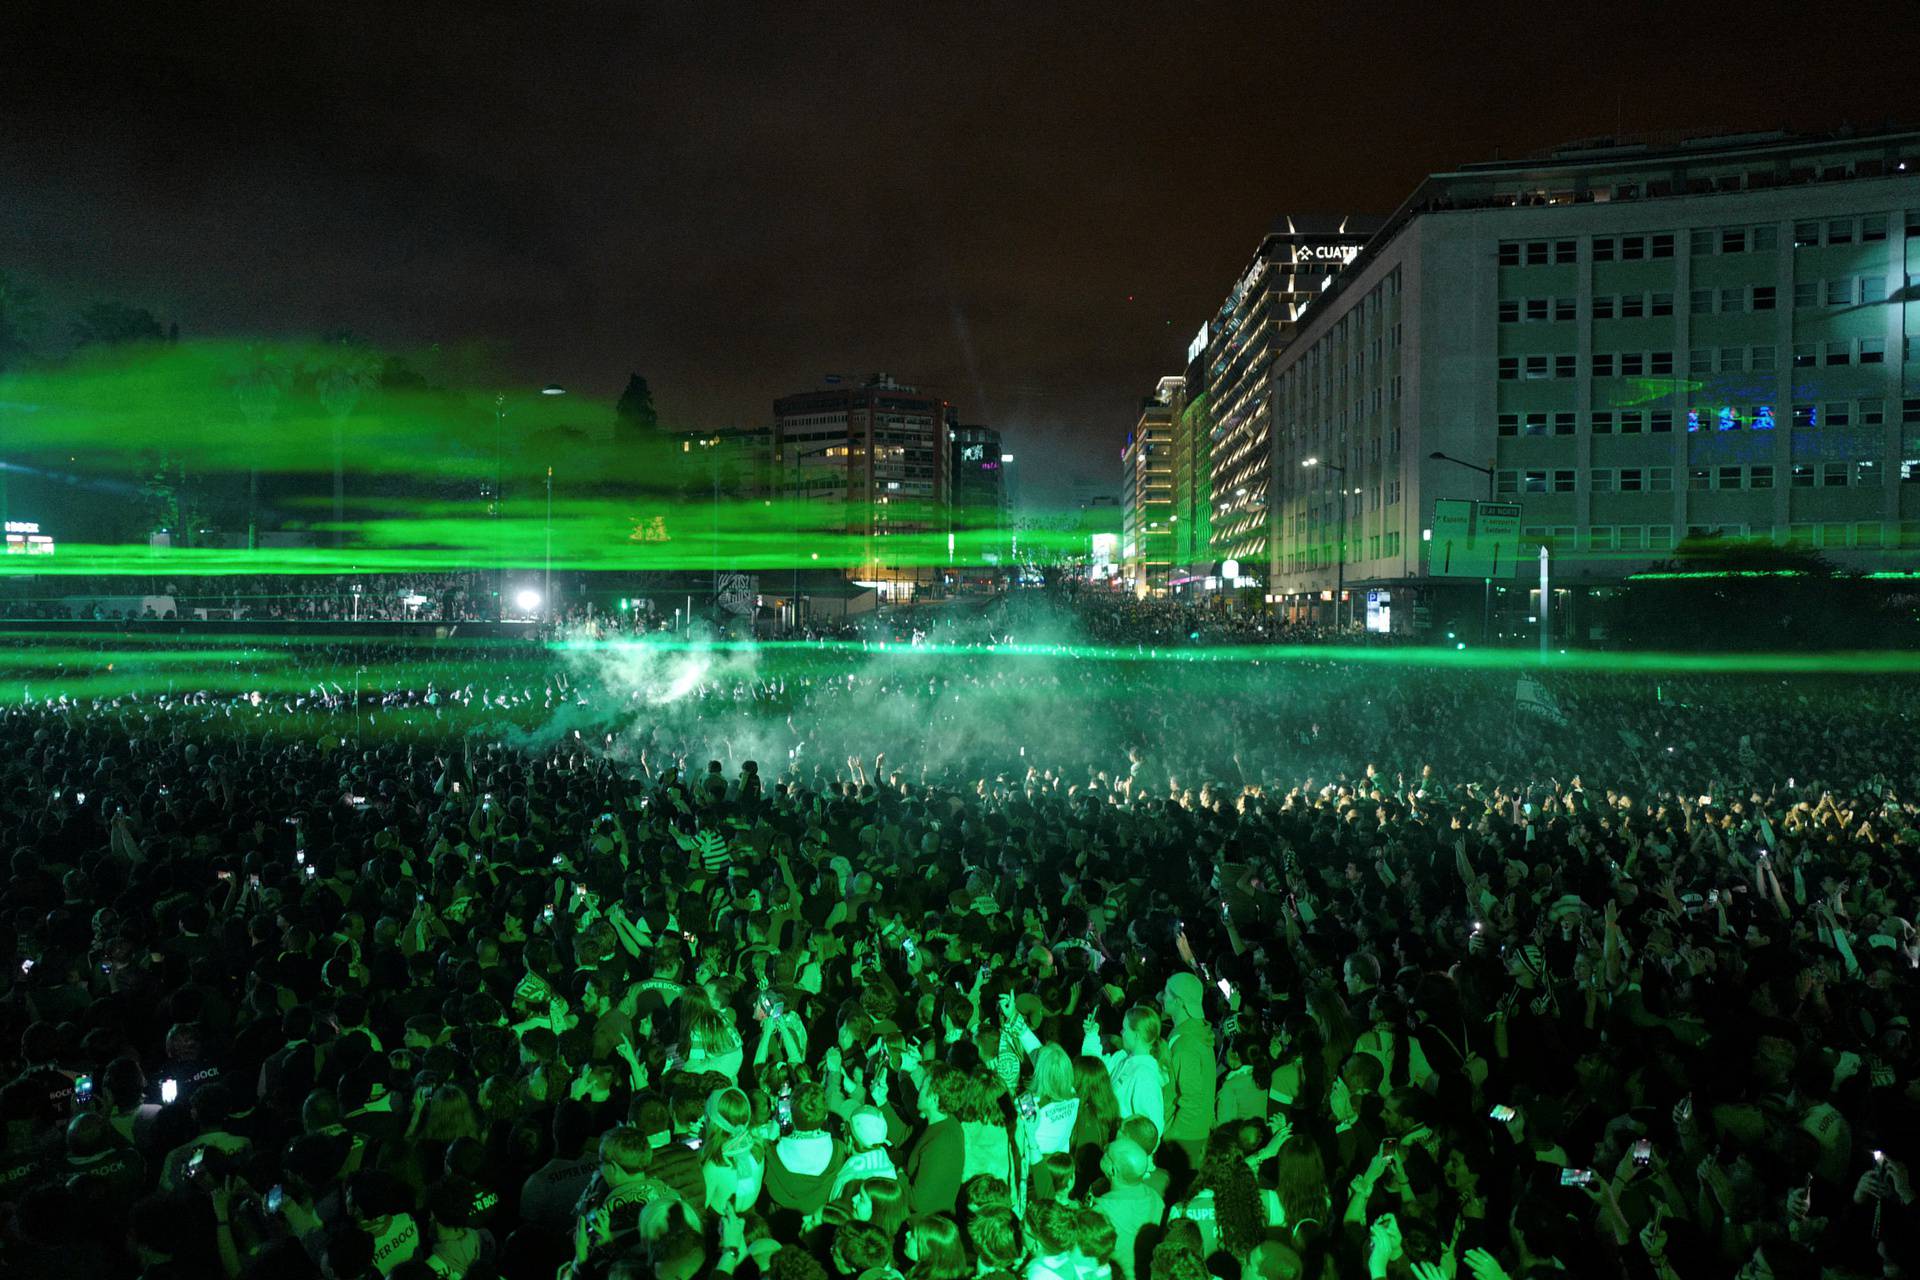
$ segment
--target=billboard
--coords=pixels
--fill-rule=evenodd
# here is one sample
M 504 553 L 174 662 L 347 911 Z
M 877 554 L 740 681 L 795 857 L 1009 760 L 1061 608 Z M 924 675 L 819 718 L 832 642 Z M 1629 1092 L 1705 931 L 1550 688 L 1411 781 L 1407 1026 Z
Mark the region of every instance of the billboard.
M 1493 579 L 1513 576 L 1518 564 L 1521 507 L 1519 503 L 1436 499 L 1428 556 L 1428 577 Z

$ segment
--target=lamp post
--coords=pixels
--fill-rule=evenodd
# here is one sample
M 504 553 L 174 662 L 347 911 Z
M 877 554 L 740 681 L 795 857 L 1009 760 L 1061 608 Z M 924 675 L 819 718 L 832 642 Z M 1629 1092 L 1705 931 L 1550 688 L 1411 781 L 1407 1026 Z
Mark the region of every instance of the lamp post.
M 1338 464 L 1324 463 L 1316 456 L 1302 460 L 1301 467 L 1309 469 L 1321 467 L 1339 476 L 1339 530 L 1336 542 L 1337 563 L 1336 568 L 1336 591 L 1334 600 L 1336 629 L 1340 628 L 1340 608 L 1344 591 L 1344 547 L 1347 525 L 1345 468 Z
M 505 536 L 500 521 L 504 504 L 502 484 L 503 477 L 504 427 L 509 403 L 506 391 L 498 391 L 494 399 L 495 417 L 495 467 L 490 517 L 493 523 L 496 543 L 496 580 L 495 585 L 496 619 L 504 609 L 504 574 L 506 553 Z M 566 394 L 565 387 L 550 383 L 543 387 L 539 394 L 544 397 L 558 397 Z
M 1460 459 L 1438 450 L 1429 453 L 1429 459 L 1448 463 L 1484 474 L 1487 482 L 1487 500 L 1492 501 L 1495 495 L 1495 474 L 1493 469 Z M 1491 577 L 1483 580 L 1483 623 L 1482 644 L 1491 644 Z

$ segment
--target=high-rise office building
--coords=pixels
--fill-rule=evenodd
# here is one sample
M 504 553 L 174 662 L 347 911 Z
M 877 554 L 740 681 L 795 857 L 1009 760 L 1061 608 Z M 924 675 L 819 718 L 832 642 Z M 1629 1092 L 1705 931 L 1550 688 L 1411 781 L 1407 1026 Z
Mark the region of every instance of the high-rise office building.
M 1143 401 L 1141 413 L 1123 448 L 1121 563 L 1123 585 L 1141 597 L 1167 594 L 1173 551 L 1174 474 L 1173 435 L 1183 402 L 1184 377 L 1161 377 L 1153 395 Z
M 879 374 L 860 387 L 836 387 L 787 396 L 775 401 L 772 449 L 782 494 L 813 511 L 797 534 L 803 541 L 811 531 L 853 541 L 857 558 L 852 577 L 875 585 L 883 599 L 906 598 L 937 583 L 945 560 L 950 511 L 949 447 L 959 422 L 949 402 Z
M 1189 346 L 1188 361 L 1172 431 L 1173 479 L 1171 572 L 1168 585 L 1177 593 L 1185 594 L 1204 584 L 1212 569 L 1213 557 L 1210 543 L 1212 504 L 1210 453 L 1213 423 L 1205 379 L 1208 327 L 1204 325 Z
M 961 564 L 1000 567 L 1009 563 L 1011 531 L 1001 436 L 997 430 L 980 425 L 961 425 L 951 432 L 950 459 L 952 524 Z
M 1760 540 L 1815 548 L 1844 567 L 1876 568 L 1920 541 L 1920 186 L 1920 132 L 1804 137 L 1771 134 L 1567 147 L 1538 159 L 1476 164 L 1428 178 L 1350 265 L 1314 300 L 1271 365 L 1277 525 L 1269 595 L 1289 612 L 1325 615 L 1337 582 L 1388 597 L 1394 630 L 1448 594 L 1436 500 L 1491 499 L 1518 506 L 1516 543 L 1493 576 L 1521 593 L 1536 576 L 1539 546 L 1550 548 L 1556 587 L 1612 582 L 1664 558 L 1687 537 Z M 1458 584 L 1478 615 L 1482 581 Z
M 1236 561 L 1245 577 L 1265 582 L 1273 547 L 1272 493 L 1274 481 L 1271 365 L 1293 338 L 1299 318 L 1357 253 L 1379 221 L 1359 218 L 1288 217 L 1269 232 L 1209 324 L 1204 389 L 1213 423 L 1209 454 L 1211 500 L 1210 545 L 1215 562 Z

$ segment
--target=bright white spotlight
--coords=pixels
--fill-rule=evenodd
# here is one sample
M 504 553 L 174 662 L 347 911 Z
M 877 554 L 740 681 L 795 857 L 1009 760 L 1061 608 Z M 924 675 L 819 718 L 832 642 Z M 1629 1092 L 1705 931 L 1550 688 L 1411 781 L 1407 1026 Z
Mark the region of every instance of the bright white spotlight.
M 516 596 L 516 603 L 523 613 L 534 613 L 539 609 L 541 602 L 541 596 L 539 592 L 530 588 L 519 590 Z

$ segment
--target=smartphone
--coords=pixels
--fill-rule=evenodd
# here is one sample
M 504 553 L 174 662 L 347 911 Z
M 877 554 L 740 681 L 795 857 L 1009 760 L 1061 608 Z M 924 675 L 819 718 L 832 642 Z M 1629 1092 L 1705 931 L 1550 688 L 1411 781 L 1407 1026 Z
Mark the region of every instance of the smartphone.
M 309 863 L 305 868 L 305 872 L 308 878 L 312 878 L 317 876 L 317 867 Z
M 1651 1164 L 1653 1153 L 1651 1140 L 1643 1138 L 1634 1143 L 1631 1150 L 1632 1163 L 1637 1167 L 1644 1168 Z
M 1584 1187 L 1592 1183 L 1595 1176 L 1593 1170 L 1582 1168 L 1566 1168 L 1561 1171 L 1560 1185 Z
M 113 967 L 111 962 L 104 961 L 99 964 L 100 972 L 104 975 L 112 975 Z
M 163 1105 L 175 1103 L 178 1097 L 178 1083 L 176 1079 L 169 1078 L 161 1080 L 160 1093 L 160 1098 Z
M 761 997 L 761 1006 L 763 1011 L 768 1019 L 777 1019 L 785 1015 L 784 1001 L 779 997 L 770 993 Z
M 276 1184 L 268 1191 L 264 1202 L 267 1212 L 271 1214 L 279 1214 L 284 1200 L 284 1191 L 281 1185 Z
M 230 870 L 221 870 L 216 872 L 217 879 L 223 881 L 231 881 L 234 873 Z
M 1230 981 L 1224 978 L 1220 978 L 1215 984 L 1223 998 L 1231 998 L 1232 994 L 1232 989 Z
M 542 917 L 545 922 L 550 923 L 555 919 L 555 907 L 551 904 L 547 904 L 543 910 Z
M 783 1134 L 791 1133 L 793 1124 L 792 1115 L 791 1089 L 784 1089 L 776 1102 L 776 1110 L 779 1126 Z
M 912 937 L 906 937 L 902 942 L 902 949 L 905 955 L 910 958 L 916 955 L 917 951 L 917 944 Z
M 1016 1097 L 1017 1108 L 1020 1115 L 1031 1122 L 1037 1117 L 1038 1108 L 1037 1101 L 1031 1093 L 1022 1093 Z
M 455 781 L 452 785 L 452 793 L 457 795 L 461 793 L 461 784 Z
M 1509 1105 L 1503 1104 L 1497 1104 L 1489 1111 L 1489 1118 L 1496 1122 L 1504 1124 L 1510 1123 L 1517 1115 L 1516 1109 Z
M 186 1163 L 184 1171 L 184 1176 L 190 1179 L 196 1179 L 202 1170 L 207 1148 L 203 1146 L 196 1149 Z
M 73 1088 L 73 1098 L 76 1104 L 85 1104 L 91 1101 L 93 1094 L 93 1082 L 90 1075 L 81 1075 L 76 1077 Z
M 29 974 L 35 966 L 37 962 L 34 958 L 23 958 L 20 963 L 20 970 L 23 975 Z

